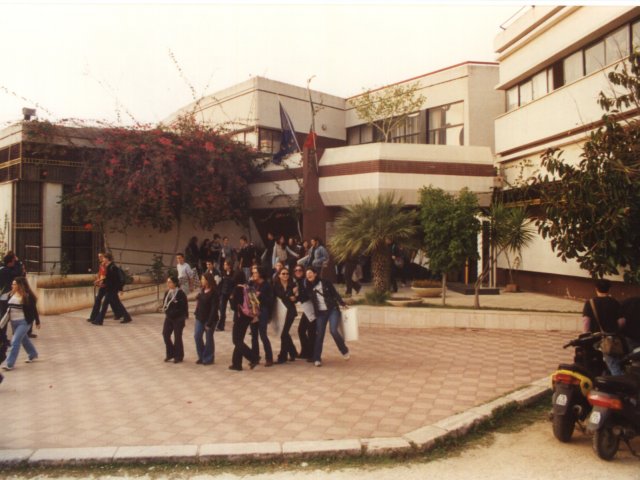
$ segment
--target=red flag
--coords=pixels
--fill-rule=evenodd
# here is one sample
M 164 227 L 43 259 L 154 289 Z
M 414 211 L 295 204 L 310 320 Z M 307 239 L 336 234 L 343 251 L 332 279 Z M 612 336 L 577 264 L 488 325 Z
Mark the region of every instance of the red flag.
M 317 137 L 316 133 L 312 130 L 311 129 L 303 145 L 303 148 L 314 150 L 316 149 L 316 137 Z

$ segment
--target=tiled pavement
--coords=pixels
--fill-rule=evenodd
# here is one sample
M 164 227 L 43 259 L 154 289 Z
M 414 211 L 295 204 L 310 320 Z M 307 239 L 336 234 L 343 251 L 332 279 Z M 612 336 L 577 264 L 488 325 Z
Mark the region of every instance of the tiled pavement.
M 328 334 L 325 341 L 324 366 L 318 369 L 303 361 L 236 372 L 228 370 L 232 348 L 230 331 L 216 332 L 216 365 L 203 367 L 194 363 L 193 320 L 189 320 L 184 333 L 186 356 L 184 364 L 163 363 L 164 347 L 161 336 L 162 316 L 158 314 L 138 315 L 131 324 L 123 325 L 107 318 L 103 327 L 87 325 L 85 311 L 44 318 L 37 344 L 41 359 L 33 364 L 26 364 L 23 350 L 13 371 L 7 372 L 0 388 L 0 404 L 8 408 L 0 435 L 0 449 L 196 444 L 388 437 L 401 435 L 492 399 L 549 374 L 559 362 L 567 360 L 571 353 L 561 348 L 568 333 L 445 329 L 418 330 L 361 328 L 359 341 L 350 344 L 352 359 L 343 361 Z M 279 350 L 279 339 L 272 338 L 275 353 Z

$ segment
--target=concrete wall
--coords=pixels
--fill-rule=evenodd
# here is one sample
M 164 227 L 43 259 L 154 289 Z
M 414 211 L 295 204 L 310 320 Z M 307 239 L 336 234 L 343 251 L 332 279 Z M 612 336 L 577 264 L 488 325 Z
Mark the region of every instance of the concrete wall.
M 7 250 L 14 249 L 12 234 L 13 214 L 13 196 L 14 182 L 7 182 L 9 183 L 0 184 L 0 233 L 0 237 L 4 237 L 4 245 L 0 245 L 0 249 L 4 248 Z

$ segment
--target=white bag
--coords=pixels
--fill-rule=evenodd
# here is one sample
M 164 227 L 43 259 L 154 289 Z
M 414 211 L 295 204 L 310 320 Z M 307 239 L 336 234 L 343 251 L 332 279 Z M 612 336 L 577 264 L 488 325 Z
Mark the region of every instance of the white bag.
M 276 298 L 272 313 L 270 324 L 274 335 L 278 337 L 281 335 L 285 324 L 287 312 L 287 308 L 286 307 L 280 298 Z
M 0 320 L 0 329 L 3 329 L 7 324 L 9 320 L 10 315 L 9 314 L 9 309 L 7 309 L 7 310 Z
M 357 317 L 357 308 L 350 307 L 352 308 L 341 310 L 341 320 L 339 326 L 339 330 L 345 342 L 356 341 L 359 339 L 359 333 Z
M 314 308 L 313 304 L 311 300 L 302 303 L 302 309 L 308 320 L 311 322 L 315 321 L 316 317 Z

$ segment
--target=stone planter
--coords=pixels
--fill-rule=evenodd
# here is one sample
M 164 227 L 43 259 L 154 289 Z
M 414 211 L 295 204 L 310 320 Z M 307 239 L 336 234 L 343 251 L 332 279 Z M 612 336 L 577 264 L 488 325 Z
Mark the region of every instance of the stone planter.
M 417 295 L 422 298 L 434 298 L 442 296 L 442 287 L 413 287 L 412 285 L 411 290 Z
M 410 297 L 412 298 L 402 297 L 395 297 L 386 301 L 390 305 L 400 307 L 404 307 L 412 305 L 418 305 L 422 303 L 422 298 Z
M 519 292 L 519 288 L 517 284 L 506 284 L 504 290 L 502 290 L 506 293 L 515 293 Z

